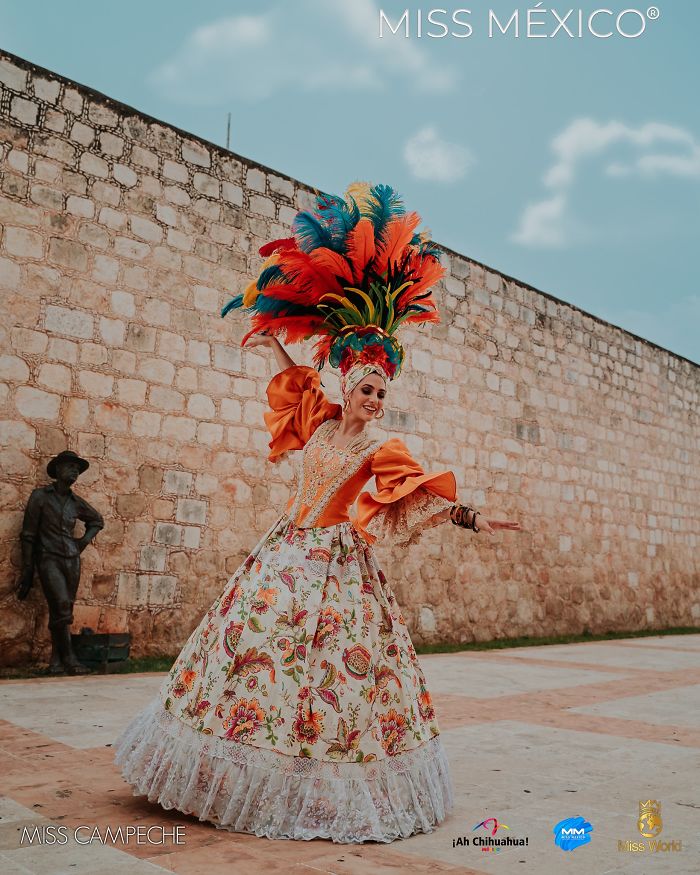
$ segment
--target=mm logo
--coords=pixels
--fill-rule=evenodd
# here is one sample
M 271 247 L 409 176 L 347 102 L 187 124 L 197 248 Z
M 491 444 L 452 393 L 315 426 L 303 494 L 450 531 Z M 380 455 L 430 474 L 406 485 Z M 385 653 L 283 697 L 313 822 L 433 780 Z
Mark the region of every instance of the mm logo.
M 556 824 L 553 830 L 555 844 L 564 851 L 572 851 L 581 846 L 590 842 L 593 829 L 592 825 L 581 816 L 577 816 L 564 819 Z

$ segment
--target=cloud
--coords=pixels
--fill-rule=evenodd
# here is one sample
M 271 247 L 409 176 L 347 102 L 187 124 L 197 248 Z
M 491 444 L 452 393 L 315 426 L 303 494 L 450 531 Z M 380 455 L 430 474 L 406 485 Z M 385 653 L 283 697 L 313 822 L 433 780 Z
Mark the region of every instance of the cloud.
M 520 226 L 517 232 L 511 237 L 514 241 L 524 245 L 538 245 L 552 248 L 561 246 L 565 243 L 564 220 L 564 213 L 566 206 L 565 195 L 559 194 L 551 198 L 531 204 L 526 207 L 520 220 Z
M 551 144 L 555 161 L 544 175 L 543 182 L 552 194 L 526 207 L 520 219 L 519 226 L 511 236 L 512 241 L 525 246 L 548 248 L 563 247 L 572 241 L 575 224 L 570 214 L 571 190 L 585 161 L 601 160 L 609 150 L 624 145 L 642 152 L 629 162 L 611 161 L 602 168 L 609 177 L 651 177 L 664 175 L 700 180 L 700 144 L 687 130 L 662 123 L 651 122 L 635 128 L 616 121 L 602 123 L 585 118 L 576 120 L 555 137 Z M 659 151 L 665 147 L 670 147 L 677 151 Z
M 247 101 L 263 100 L 282 92 L 312 93 L 361 91 L 380 91 L 393 77 L 407 82 L 418 91 L 437 93 L 450 91 L 457 82 L 454 72 L 433 62 L 421 47 L 399 36 L 380 39 L 378 31 L 379 11 L 373 0 L 299 0 L 294 4 L 281 2 L 256 15 L 236 15 L 222 18 L 196 28 L 170 58 L 158 66 L 148 78 L 151 86 L 174 101 L 214 105 L 232 99 Z
M 464 177 L 474 160 L 469 150 L 462 146 L 442 139 L 434 127 L 427 126 L 415 133 L 405 144 L 403 156 L 413 176 L 419 179 L 447 183 L 456 181 Z

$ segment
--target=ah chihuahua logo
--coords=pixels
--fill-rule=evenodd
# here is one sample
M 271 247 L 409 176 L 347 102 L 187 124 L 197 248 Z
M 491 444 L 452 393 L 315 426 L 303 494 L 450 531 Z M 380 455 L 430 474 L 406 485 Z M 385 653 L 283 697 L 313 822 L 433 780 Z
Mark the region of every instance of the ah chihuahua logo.
M 479 823 L 473 827 L 472 832 L 483 829 L 490 833 L 494 838 L 499 830 L 510 830 L 510 827 L 498 821 L 494 816 Z M 502 847 L 490 843 L 486 846 L 484 842 L 481 847 L 482 852 L 499 853 L 502 851 Z M 478 837 L 473 840 L 475 846 L 478 841 Z
M 590 842 L 591 838 L 590 834 L 593 830 L 591 823 L 587 821 L 581 816 L 577 816 L 564 819 L 557 823 L 553 829 L 555 844 L 564 851 L 571 851 Z

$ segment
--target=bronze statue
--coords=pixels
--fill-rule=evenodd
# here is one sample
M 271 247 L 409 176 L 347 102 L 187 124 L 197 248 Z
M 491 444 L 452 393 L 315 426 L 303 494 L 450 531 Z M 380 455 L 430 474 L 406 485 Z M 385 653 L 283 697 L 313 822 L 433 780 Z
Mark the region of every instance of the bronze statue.
M 82 674 L 90 671 L 79 662 L 72 649 L 70 629 L 73 619 L 73 607 L 80 579 L 80 554 L 104 526 L 104 519 L 98 511 L 70 489 L 72 485 L 89 466 L 89 462 L 68 449 L 60 453 L 49 461 L 46 471 L 55 483 L 33 489 L 26 507 L 21 535 L 22 545 L 22 572 L 16 595 L 21 600 L 25 600 L 32 586 L 36 566 L 49 609 L 49 626 L 52 642 L 52 650 L 48 671 L 52 674 Z M 73 536 L 76 519 L 85 522 L 85 533 L 79 540 Z

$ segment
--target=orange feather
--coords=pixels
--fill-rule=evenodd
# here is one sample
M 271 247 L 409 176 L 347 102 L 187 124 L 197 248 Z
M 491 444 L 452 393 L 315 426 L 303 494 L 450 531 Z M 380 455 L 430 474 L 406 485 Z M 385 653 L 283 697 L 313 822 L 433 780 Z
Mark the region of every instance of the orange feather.
M 352 282 L 353 278 L 352 269 L 347 260 L 340 254 L 326 247 L 321 247 L 309 253 L 312 260 L 320 266 L 325 268 L 335 275 L 340 277 L 346 282 Z
M 391 263 L 399 260 L 413 237 L 417 226 L 420 222 L 420 217 L 414 211 L 401 216 L 393 218 L 388 224 L 384 234 L 384 240 L 377 253 L 374 263 L 374 268 L 378 273 L 383 274 Z
M 366 266 L 375 258 L 376 250 L 374 231 L 374 226 L 369 218 L 361 218 L 355 227 L 347 236 L 347 259 L 351 266 L 355 283 L 359 282 L 362 278 Z

